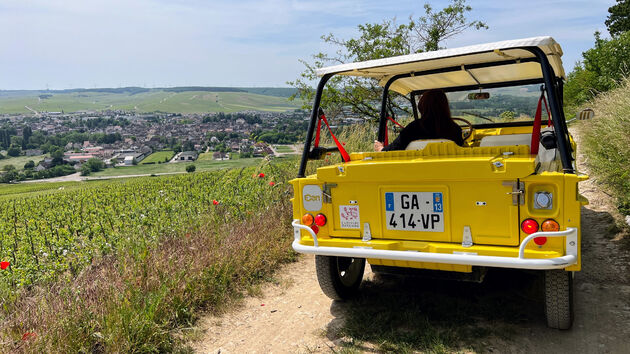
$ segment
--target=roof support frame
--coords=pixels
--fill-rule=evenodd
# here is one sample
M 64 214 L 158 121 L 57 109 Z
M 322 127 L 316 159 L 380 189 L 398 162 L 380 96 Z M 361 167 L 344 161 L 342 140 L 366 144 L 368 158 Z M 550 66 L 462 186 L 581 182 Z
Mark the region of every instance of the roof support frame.
M 570 148 L 568 144 L 568 133 L 563 113 L 558 105 L 562 101 L 555 95 L 563 89 L 557 86 L 553 69 L 544 52 L 539 47 L 521 47 L 517 49 L 527 50 L 535 55 L 531 58 L 513 59 L 494 62 L 464 65 L 396 75 L 388 79 L 383 88 L 379 126 L 378 140 L 383 142 L 386 125 L 388 92 L 393 82 L 399 79 L 409 77 L 472 69 L 514 64 L 526 62 L 540 62 L 543 75 L 543 79 L 523 80 L 492 84 L 464 86 L 443 89 L 447 92 L 477 88 L 487 88 L 507 86 L 518 83 L 527 84 L 544 82 L 549 100 L 550 107 L 563 168 L 566 173 L 575 173 L 571 163 Z M 316 124 L 324 86 L 332 76 L 340 73 L 322 75 L 317 88 L 310 120 L 298 175 L 299 179 L 304 176 L 312 139 Z M 410 93 L 412 97 L 423 91 L 414 91 Z M 414 108 L 414 116 L 418 115 Z
M 323 90 L 326 84 L 333 74 L 325 74 L 320 80 L 318 85 L 313 103 L 313 108 L 305 142 L 303 152 L 299 169 L 297 178 L 301 178 L 305 177 L 305 171 L 308 160 L 308 156 L 310 149 L 314 131 L 318 118 L 318 114 L 320 106 Z

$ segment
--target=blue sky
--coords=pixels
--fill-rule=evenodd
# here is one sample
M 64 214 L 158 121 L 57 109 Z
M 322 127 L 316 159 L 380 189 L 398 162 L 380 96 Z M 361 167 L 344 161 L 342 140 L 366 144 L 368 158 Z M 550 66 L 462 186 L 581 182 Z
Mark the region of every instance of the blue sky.
M 230 1 L 174 0 L 0 0 L 0 89 L 49 89 L 133 86 L 159 87 L 192 85 L 213 86 L 286 86 L 286 81 L 295 79 L 304 68 L 297 59 L 306 59 L 314 53 L 331 49 L 321 44 L 320 35 L 332 32 L 342 38 L 354 36 L 358 24 L 379 22 L 384 19 L 396 17 L 404 22 L 409 15 L 422 16 L 425 1 L 285 0 Z M 615 0 L 577 0 L 569 1 L 539 0 L 519 1 L 467 0 L 474 10 L 468 16 L 486 22 L 490 28 L 482 31 L 470 30 L 442 44 L 450 47 L 542 35 L 552 35 L 563 46 L 565 70 L 570 71 L 584 50 L 593 46 L 593 32 L 598 30 L 607 35 L 604 24 L 608 9 Z M 429 1 L 435 9 L 444 7 L 449 1 Z

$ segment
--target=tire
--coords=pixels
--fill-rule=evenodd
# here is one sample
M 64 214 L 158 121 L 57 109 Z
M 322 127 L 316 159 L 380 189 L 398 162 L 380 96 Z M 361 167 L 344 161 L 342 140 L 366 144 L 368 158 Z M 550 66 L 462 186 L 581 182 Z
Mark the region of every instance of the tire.
M 356 258 L 329 256 L 318 256 L 316 258 L 316 271 L 319 284 L 323 292 L 329 297 L 334 300 L 346 300 L 356 296 L 363 277 L 365 265 L 365 259 L 361 258 Z
M 545 313 L 548 327 L 565 330 L 571 328 L 573 320 L 573 273 L 567 271 L 561 270 L 548 270 L 544 272 L 545 304 Z

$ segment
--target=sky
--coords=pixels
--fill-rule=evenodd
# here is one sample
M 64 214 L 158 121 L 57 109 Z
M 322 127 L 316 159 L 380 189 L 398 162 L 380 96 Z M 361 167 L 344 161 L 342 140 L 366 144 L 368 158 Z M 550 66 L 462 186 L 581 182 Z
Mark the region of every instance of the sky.
M 346 39 L 356 35 L 358 24 L 375 23 L 396 17 L 399 22 L 422 15 L 424 2 L 430 2 L 435 9 L 444 8 L 450 1 L 436 1 L 278 0 L 28 0 L 0 0 L 0 89 L 55 89 L 134 86 L 149 87 L 194 86 L 287 87 L 286 82 L 296 79 L 304 68 L 299 59 L 309 60 L 313 53 L 332 50 L 319 39 L 324 34 L 332 33 Z M 467 0 L 472 9 L 467 18 L 483 21 L 489 26 L 489 30 L 469 30 L 441 44 L 445 47 L 454 47 L 550 34 L 564 49 L 563 63 L 568 73 L 584 52 L 593 46 L 593 32 L 600 31 L 607 37 L 605 22 L 608 7 L 614 4 L 615 0 L 531 0 L 525 1 Z

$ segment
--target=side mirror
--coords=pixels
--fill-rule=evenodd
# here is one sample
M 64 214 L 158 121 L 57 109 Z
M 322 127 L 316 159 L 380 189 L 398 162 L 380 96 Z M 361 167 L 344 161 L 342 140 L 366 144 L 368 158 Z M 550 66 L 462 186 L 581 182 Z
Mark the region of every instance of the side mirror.
M 594 118 L 595 114 L 594 110 L 590 108 L 586 108 L 586 109 L 579 111 L 576 115 L 577 119 L 580 120 L 589 120 L 593 118 Z
M 489 99 L 490 97 L 490 93 L 488 92 L 475 92 L 473 93 L 469 93 L 467 96 L 468 100 L 480 100 Z

